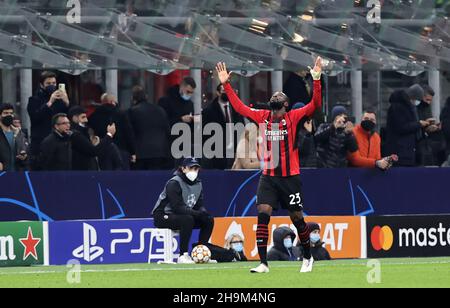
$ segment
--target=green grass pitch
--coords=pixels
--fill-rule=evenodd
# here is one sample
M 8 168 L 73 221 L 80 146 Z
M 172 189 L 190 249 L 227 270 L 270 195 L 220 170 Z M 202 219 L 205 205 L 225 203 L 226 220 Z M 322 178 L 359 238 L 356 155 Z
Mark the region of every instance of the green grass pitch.
M 268 288 L 351 287 L 375 288 L 384 287 L 450 287 L 450 258 L 430 258 L 426 259 L 386 259 L 380 260 L 381 283 L 368 283 L 367 275 L 374 267 L 368 267 L 368 260 L 343 260 L 323 262 L 316 262 L 313 273 L 299 274 L 300 262 L 270 262 L 270 274 L 250 274 L 249 269 L 258 264 L 253 262 L 245 263 L 212 264 L 204 265 L 165 265 L 147 264 L 91 266 L 81 266 L 80 284 L 68 284 L 67 276 L 76 277 L 68 273 L 68 268 L 60 267 L 0 268 L 0 287 L 4 288 L 27 287 L 60 287 L 75 288 L 103 287 L 174 288 Z

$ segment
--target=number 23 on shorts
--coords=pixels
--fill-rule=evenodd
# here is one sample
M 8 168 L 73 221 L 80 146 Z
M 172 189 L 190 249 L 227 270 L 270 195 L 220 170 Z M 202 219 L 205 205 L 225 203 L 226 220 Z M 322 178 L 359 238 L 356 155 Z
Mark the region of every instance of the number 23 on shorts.
M 289 196 L 290 200 L 291 200 L 290 205 L 302 205 L 302 201 L 301 194 L 299 193 L 295 193 L 297 194 L 292 194 Z

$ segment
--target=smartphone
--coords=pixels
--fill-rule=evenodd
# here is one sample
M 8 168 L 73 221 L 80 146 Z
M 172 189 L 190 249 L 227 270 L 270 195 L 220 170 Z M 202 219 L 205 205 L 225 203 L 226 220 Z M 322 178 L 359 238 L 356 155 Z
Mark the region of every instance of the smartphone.
M 59 83 L 59 88 L 58 86 L 59 91 L 66 92 L 66 85 L 61 83 L 60 85 Z

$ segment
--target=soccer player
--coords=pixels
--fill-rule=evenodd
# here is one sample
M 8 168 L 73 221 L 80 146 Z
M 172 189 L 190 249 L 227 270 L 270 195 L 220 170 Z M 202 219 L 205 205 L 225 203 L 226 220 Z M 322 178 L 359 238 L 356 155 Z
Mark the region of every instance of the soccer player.
M 234 109 L 243 116 L 251 119 L 260 125 L 264 139 L 263 146 L 264 170 L 260 180 L 257 194 L 258 218 L 258 224 L 256 233 L 258 250 L 261 262 L 259 266 L 251 270 L 252 273 L 269 273 L 267 258 L 267 248 L 269 233 L 268 227 L 273 210 L 279 209 L 279 205 L 289 211 L 291 219 L 297 229 L 301 244 L 305 252 L 301 272 L 311 272 L 314 263 L 310 250 L 310 231 L 304 219 L 303 210 L 303 204 L 302 183 L 300 177 L 300 167 L 298 151 L 295 142 L 297 134 L 297 124 L 305 117 L 311 117 L 316 109 L 321 108 L 322 101 L 321 86 L 322 61 L 319 56 L 311 73 L 314 80 L 314 92 L 312 101 L 303 108 L 287 112 L 290 100 L 283 92 L 276 92 L 269 101 L 270 110 L 255 110 L 248 107 L 241 101 L 232 88 L 229 81 L 232 72 L 228 72 L 225 63 L 218 63 L 216 68 L 220 82 L 222 83 Z

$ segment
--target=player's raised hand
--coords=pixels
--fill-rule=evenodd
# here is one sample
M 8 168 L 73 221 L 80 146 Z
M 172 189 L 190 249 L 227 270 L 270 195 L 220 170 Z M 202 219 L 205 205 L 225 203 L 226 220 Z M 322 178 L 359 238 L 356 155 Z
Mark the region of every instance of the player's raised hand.
M 224 84 L 228 82 L 232 73 L 227 71 L 226 64 L 222 62 L 219 62 L 216 67 L 217 73 L 218 73 L 218 77 L 221 83 Z
M 312 75 L 314 80 L 320 80 L 322 72 L 322 59 L 319 55 L 319 57 L 317 57 L 314 68 L 312 69 L 311 70 L 311 75 Z

